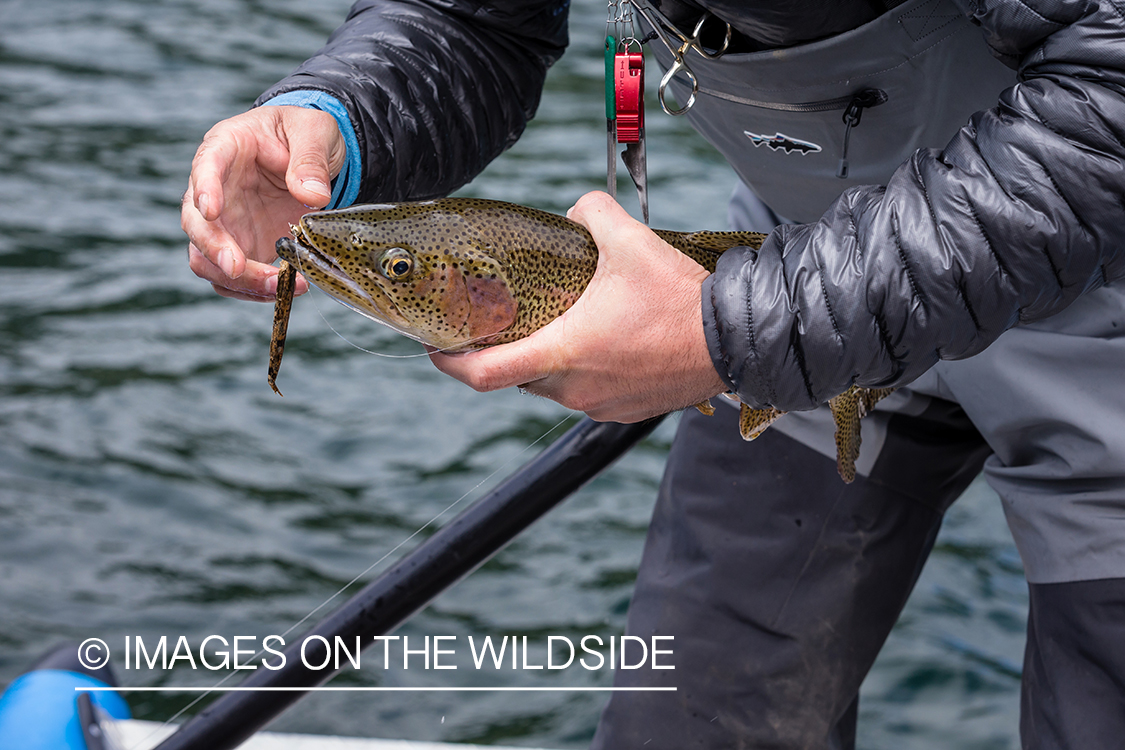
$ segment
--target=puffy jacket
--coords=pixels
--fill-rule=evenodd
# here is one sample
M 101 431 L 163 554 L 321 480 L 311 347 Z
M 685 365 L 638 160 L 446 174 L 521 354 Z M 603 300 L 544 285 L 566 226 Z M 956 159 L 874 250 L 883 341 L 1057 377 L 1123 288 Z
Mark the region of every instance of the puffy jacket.
M 943 150 L 922 149 L 898 169 L 887 185 L 848 189 L 817 223 L 779 227 L 758 252 L 744 247 L 727 252 L 703 290 L 703 322 L 716 368 L 734 392 L 749 404 L 790 410 L 812 408 L 852 385 L 885 386 L 908 384 L 939 360 L 976 355 L 1011 326 L 1052 316 L 1088 290 L 1125 278 L 1125 3 L 1120 0 L 956 0 L 999 57 L 1018 69 L 1020 84 L 1004 92 L 996 108 L 976 114 Z M 364 161 L 360 201 L 426 198 L 445 194 L 465 183 L 517 138 L 534 112 L 547 68 L 566 47 L 566 2 L 376 2 L 361 1 L 323 49 L 260 99 L 299 88 L 326 91 L 343 101 L 355 126 Z M 802 14 L 787 13 L 793 2 L 763 1 L 736 8 L 725 0 L 714 9 L 752 42 L 790 43 L 845 30 L 824 25 L 824 18 L 866 20 L 858 1 L 849 13 L 806 13 L 813 0 L 800 1 Z
M 567 0 L 544 2 L 449 0 L 360 0 L 321 50 L 258 99 L 259 104 L 285 92 L 312 89 L 332 94 L 344 104 L 356 132 L 363 163 L 358 202 L 417 200 L 445 196 L 470 180 L 517 140 L 536 111 L 547 70 L 567 46 Z

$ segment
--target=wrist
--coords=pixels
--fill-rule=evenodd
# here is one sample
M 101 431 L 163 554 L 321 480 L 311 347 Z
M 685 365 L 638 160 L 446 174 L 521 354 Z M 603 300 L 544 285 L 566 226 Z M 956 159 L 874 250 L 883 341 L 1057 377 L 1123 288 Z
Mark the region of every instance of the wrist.
M 334 96 L 319 90 L 294 90 L 282 93 L 264 102 L 259 106 L 297 106 L 322 111 L 330 115 L 335 119 L 344 142 L 345 156 L 340 172 L 332 181 L 331 190 L 331 198 L 325 209 L 340 208 L 350 206 L 357 200 L 362 173 L 362 160 L 354 126 L 343 103 Z
M 712 274 L 706 273 L 699 281 L 699 295 L 696 310 L 702 310 L 702 316 L 695 318 L 693 346 L 694 360 L 698 363 L 699 381 L 707 399 L 731 390 L 730 386 L 718 368 L 718 362 L 713 355 L 712 338 L 708 332 L 708 327 L 713 325 L 713 316 L 709 321 L 707 298 Z

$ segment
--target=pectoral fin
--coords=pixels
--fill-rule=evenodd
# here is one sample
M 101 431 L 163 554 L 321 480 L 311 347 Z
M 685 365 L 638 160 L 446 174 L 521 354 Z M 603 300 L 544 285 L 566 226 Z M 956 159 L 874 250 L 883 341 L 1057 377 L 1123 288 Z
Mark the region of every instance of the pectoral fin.
M 847 483 L 854 481 L 861 442 L 860 420 L 873 408 L 876 403 L 891 393 L 894 389 L 870 389 L 853 386 L 848 390 L 829 400 L 828 404 L 835 421 L 835 439 L 837 454 L 837 469 L 842 479 Z M 740 411 L 739 427 L 742 437 L 747 441 L 755 439 L 768 427 L 785 413 L 774 408 L 754 409 L 742 403 Z M 714 411 L 704 410 L 704 404 L 696 406 L 706 415 Z M 707 402 L 706 407 L 712 406 Z
M 744 403 L 740 407 L 739 429 L 743 439 L 749 441 L 755 439 L 770 425 L 785 413 L 773 408 L 765 409 L 752 409 Z
M 842 479 L 847 483 L 854 481 L 856 474 L 856 464 L 861 446 L 861 434 L 860 419 L 868 413 L 878 401 L 890 394 L 895 389 L 869 389 L 852 386 L 851 388 L 828 401 L 836 425 L 835 440 L 837 452 L 837 468 Z

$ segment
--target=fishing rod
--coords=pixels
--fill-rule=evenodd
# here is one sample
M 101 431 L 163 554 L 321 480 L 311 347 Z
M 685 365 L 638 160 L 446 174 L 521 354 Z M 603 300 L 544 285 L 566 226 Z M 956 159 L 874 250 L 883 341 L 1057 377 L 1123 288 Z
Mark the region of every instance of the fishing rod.
M 328 681 L 338 670 L 311 670 L 305 663 L 319 664 L 330 654 L 323 648 L 340 636 L 348 642 L 358 636 L 369 645 L 375 643 L 374 636 L 387 635 L 447 589 L 476 569 L 524 530 L 652 432 L 664 417 L 657 417 L 637 424 L 597 423 L 587 417 L 411 552 L 311 629 L 305 636 L 305 659 L 301 659 L 301 641 L 286 648 L 284 666 L 275 671 L 260 669 L 241 684 L 240 688 L 311 688 Z M 155 750 L 231 750 L 239 745 L 305 695 L 306 691 L 246 691 L 225 693 L 163 741 Z

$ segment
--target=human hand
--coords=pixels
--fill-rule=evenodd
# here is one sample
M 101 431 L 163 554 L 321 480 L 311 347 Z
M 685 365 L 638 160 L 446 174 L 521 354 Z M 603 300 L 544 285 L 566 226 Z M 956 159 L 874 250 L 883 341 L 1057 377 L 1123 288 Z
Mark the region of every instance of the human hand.
M 602 421 L 634 422 L 688 406 L 728 390 L 713 367 L 704 336 L 701 307 L 701 285 L 709 272 L 633 219 L 608 194 L 596 192 L 582 196 L 567 216 L 588 228 L 599 248 L 597 272 L 578 301 L 560 317 L 528 337 L 512 343 L 463 354 L 430 353 L 433 363 L 442 371 L 483 392 L 517 385 Z
M 289 233 L 289 226 L 312 208 L 324 207 L 331 198 L 330 179 L 342 169 L 346 148 L 334 118 L 326 112 L 295 106 L 262 106 L 216 124 L 206 135 L 193 160 L 189 186 L 183 198 L 181 224 L 189 239 L 189 266 L 196 275 L 210 282 L 221 296 L 270 302 L 276 295 L 277 269 L 269 265 L 276 258 L 275 241 Z M 308 291 L 307 281 L 297 278 L 296 294 Z

